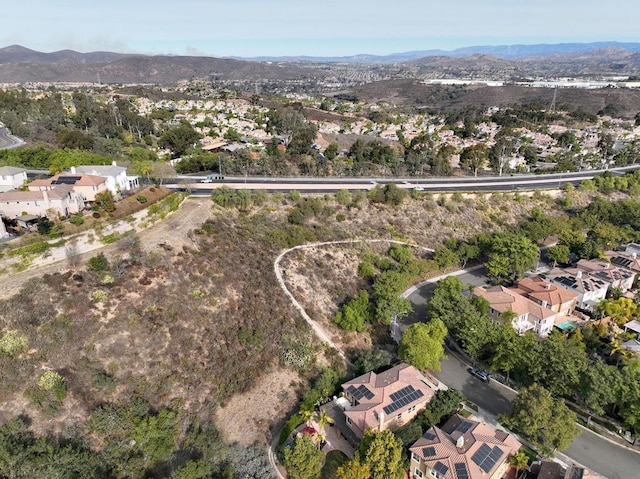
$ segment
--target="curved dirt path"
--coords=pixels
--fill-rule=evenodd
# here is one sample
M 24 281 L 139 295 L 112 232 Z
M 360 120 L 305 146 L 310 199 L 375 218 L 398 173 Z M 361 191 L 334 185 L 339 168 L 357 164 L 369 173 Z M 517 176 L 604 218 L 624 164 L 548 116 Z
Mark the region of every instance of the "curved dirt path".
M 188 233 L 198 227 L 212 215 L 210 198 L 189 197 L 184 200 L 178 209 L 170 214 L 163 220 L 158 221 L 144 229 L 140 229 L 136 231 L 141 241 L 142 247 L 148 251 L 155 249 L 161 242 L 170 245 L 175 249 L 180 249 L 185 245 L 194 245 Z M 0 299 L 5 299 L 18 292 L 25 283 L 33 278 L 37 278 L 47 274 L 60 273 L 71 269 L 68 264 L 63 254 L 55 263 L 36 265 L 25 271 L 17 273 L 10 273 L 0 276 Z M 105 245 L 98 241 L 91 243 L 83 243 L 82 250 L 78 252 L 81 265 L 100 251 L 108 254 L 117 252 L 120 247 L 116 244 Z
M 353 363 L 349 360 L 341 349 L 331 340 L 329 336 L 320 324 L 312 319 L 286 286 L 283 275 L 283 270 L 280 266 L 280 263 L 285 256 L 294 251 L 303 249 L 326 246 L 345 244 L 372 243 L 386 243 L 404 245 L 418 248 L 426 251 L 433 252 L 433 249 L 420 246 L 414 244 L 396 240 L 378 239 L 357 239 L 353 240 L 344 240 L 314 243 L 299 245 L 286 250 L 279 255 L 274 262 L 274 270 L 279 284 L 292 303 L 320 339 L 337 351 L 339 355 L 345 362 L 348 366 L 353 367 Z

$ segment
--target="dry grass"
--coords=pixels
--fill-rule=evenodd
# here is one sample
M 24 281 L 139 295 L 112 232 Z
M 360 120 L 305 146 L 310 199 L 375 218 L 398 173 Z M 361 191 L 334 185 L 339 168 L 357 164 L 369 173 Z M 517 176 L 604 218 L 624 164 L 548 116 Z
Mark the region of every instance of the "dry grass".
M 273 231 L 286 229 L 287 201 L 274 202 L 249 214 L 215 208 L 189 200 L 178 214 L 140 234 L 146 253 L 127 260 L 112 284 L 104 284 L 104 273 L 55 273 L 28 282 L 22 292 L 0 303 L 0 330 L 15 330 L 28 338 L 28 350 L 14 359 L 0 355 L 0 424 L 20 413 L 29 414 L 37 431 L 83 430 L 90 411 L 103 402 L 124 401 L 137 393 L 157 408 L 172 405 L 204 419 L 214 416 L 228 438 L 244 442 L 267 439 L 271 429 L 293 405 L 298 394 L 298 373 L 285 366 L 285 352 L 314 341 L 306 323 L 299 317 L 276 282 L 272 264 L 281 246 L 273 242 Z M 308 221 L 306 233 L 318 240 L 353 238 L 405 239 L 433 248 L 450 236 L 464 237 L 484 230 L 511 226 L 535 206 L 549 210 L 551 201 L 545 197 L 513 201 L 513 197 L 494 195 L 475 200 L 463 199 L 439 202 L 429 197 L 409 201 L 399 208 L 369 205 L 365 200 L 351 210 L 333 203 L 348 219 L 340 223 L 333 216 Z M 363 250 L 352 248 L 318 248 L 287 259 L 285 266 L 292 291 L 315 316 L 329 322 L 338 305 L 362 284 L 355 272 Z M 68 396 L 63 403 L 43 409 L 24 399 L 24 394 L 45 368 L 58 370 L 67 382 Z M 95 379 L 99 370 L 115 379 L 114 388 L 104 389 Z M 99 304 L 91 299 L 96 290 L 105 290 L 109 299 Z M 112 261 L 124 253 L 116 247 L 106 249 Z M 359 348 L 365 345 L 339 337 L 348 346 Z M 194 234 L 193 227 L 206 219 L 206 224 Z M 305 367 L 306 374 L 313 373 L 313 368 Z

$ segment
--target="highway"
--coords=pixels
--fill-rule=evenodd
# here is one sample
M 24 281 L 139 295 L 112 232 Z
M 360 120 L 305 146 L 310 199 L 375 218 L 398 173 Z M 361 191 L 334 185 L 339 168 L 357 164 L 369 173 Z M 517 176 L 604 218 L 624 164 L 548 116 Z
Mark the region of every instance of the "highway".
M 576 437 L 568 449 L 563 451 L 564 459 L 578 463 L 609 479 L 627 479 L 639 477 L 640 465 L 640 453 L 611 442 L 585 428 L 581 428 L 581 434 Z M 512 402 L 516 394 L 510 389 L 495 381 L 487 384 L 470 375 L 468 371 L 470 365 L 460 359 L 458 355 L 448 351 L 446 357 L 441 363 L 441 372 L 432 373 L 439 381 L 458 390 L 483 410 L 494 416 L 510 412 Z M 414 307 L 413 315 L 403 320 L 403 326 L 425 319 L 426 303 L 435 286 L 430 282 L 417 288 L 408 296 Z M 480 285 L 486 278 L 482 269 L 457 276 L 465 283 Z
M 309 193 L 329 193 L 344 189 L 354 191 L 371 189 L 378 185 L 394 183 L 400 188 L 415 189 L 426 192 L 459 191 L 469 192 L 490 191 L 511 191 L 543 189 L 557 189 L 569 183 L 575 185 L 582 181 L 590 179 L 607 171 L 614 175 L 620 175 L 638 169 L 640 164 L 626 167 L 578 172 L 537 175 L 511 175 L 499 177 L 484 176 L 476 177 L 398 178 L 351 178 L 287 177 L 228 177 L 209 183 L 201 183 L 205 176 L 179 176 L 164 180 L 163 184 L 172 189 L 185 189 L 196 195 L 209 195 L 214 189 L 224 185 L 232 189 L 265 190 L 271 192 L 296 190 Z
M 10 131 L 0 123 L 0 149 L 8 149 L 15 148 L 24 144 L 24 141 L 12 135 Z

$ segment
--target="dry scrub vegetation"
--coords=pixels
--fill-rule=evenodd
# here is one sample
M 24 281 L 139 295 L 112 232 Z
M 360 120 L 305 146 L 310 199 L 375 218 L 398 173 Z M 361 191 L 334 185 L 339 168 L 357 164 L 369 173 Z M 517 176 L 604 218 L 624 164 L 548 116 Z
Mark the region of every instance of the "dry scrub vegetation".
M 549 212 L 554 200 L 538 193 L 531 198 L 500 194 L 470 198 L 456 195 L 439 198 L 427 196 L 409 200 L 399 207 L 372 204 L 356 194 L 347 202 L 338 203 L 333 196 L 314 200 L 324 205 L 322 211 L 293 225 L 289 216 L 293 202 L 276 196 L 247 212 L 213 206 L 211 219 L 190 234 L 193 246 L 184 245 L 181 249 L 144 242 L 139 248 L 132 240 L 110 256 L 108 271 L 83 271 L 50 274 L 28 282 L 20 293 L 0 303 L 0 332 L 12 331 L 27 339 L 27 346 L 13 355 L 0 354 L 0 425 L 19 414 L 29 415 L 35 432 L 86 435 L 88 414 L 102 403 L 125 402 L 135 395 L 144 398 L 155 408 L 170 407 L 204 420 L 213 418 L 229 439 L 245 443 L 267 439 L 296 403 L 308 376 L 315 374 L 316 355 L 329 364 L 334 358 L 324 356 L 306 323 L 301 319 L 277 284 L 272 263 L 280 250 L 295 244 L 351 238 L 380 238 L 402 240 L 433 248 L 449 237 L 464 237 L 490 229 L 504 229 L 517 222 L 535 206 Z M 283 263 L 290 289 L 310 313 L 326 323 L 336 337 L 341 334 L 329 323 L 338 305 L 361 286 L 355 270 L 364 249 L 386 247 L 382 245 L 317 248 L 291 254 Z M 38 379 L 46 369 L 55 370 L 63 376 L 68 394 L 61 400 L 33 393 Z M 168 221 L 179 221 L 179 212 Z

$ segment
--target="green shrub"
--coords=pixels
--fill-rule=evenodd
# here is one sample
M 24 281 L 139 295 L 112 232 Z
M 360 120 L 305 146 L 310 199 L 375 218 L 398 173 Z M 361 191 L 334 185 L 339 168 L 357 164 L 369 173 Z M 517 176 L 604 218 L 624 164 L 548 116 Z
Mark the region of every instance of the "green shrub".
M 84 218 L 82 214 L 83 213 L 78 213 L 78 214 L 71 216 L 69 220 L 70 223 L 76 226 L 81 226 L 84 222 Z
M 18 352 L 25 349 L 27 345 L 27 338 L 18 334 L 17 332 L 13 331 L 9 331 L 0 337 L 0 353 L 8 356 L 12 357 Z
M 142 204 L 147 203 L 148 199 L 143 195 L 137 195 L 136 198 L 137 201 Z
M 95 290 L 91 295 L 92 300 L 97 303 L 107 302 L 108 298 L 108 294 L 106 291 L 102 290 Z
M 100 253 L 96 256 L 91 258 L 87 263 L 89 271 L 96 272 L 103 272 L 109 270 L 109 263 L 104 253 Z

